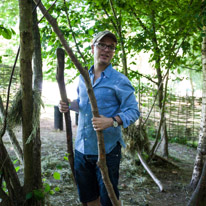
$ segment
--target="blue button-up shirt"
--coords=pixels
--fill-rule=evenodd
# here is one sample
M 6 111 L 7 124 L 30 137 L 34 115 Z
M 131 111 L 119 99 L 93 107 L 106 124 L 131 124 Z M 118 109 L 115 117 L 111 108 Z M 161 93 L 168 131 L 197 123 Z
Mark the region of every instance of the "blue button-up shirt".
M 139 116 L 138 104 L 135 97 L 134 93 L 134 89 L 126 76 L 113 69 L 111 63 L 101 74 L 101 76 L 93 83 L 94 75 L 93 71 L 94 69 L 93 65 L 89 71 L 89 74 L 96 99 L 99 112 L 100 115 L 104 115 L 106 117 L 113 117 L 118 115 L 121 119 L 123 123 L 123 127 L 125 128 L 136 121 Z M 77 91 L 78 91 L 78 97 L 77 102 L 79 106 L 79 110 L 78 127 L 77 136 L 75 142 L 75 149 L 80 152 L 87 155 L 98 155 L 97 136 L 92 124 L 92 114 L 90 102 L 87 92 L 83 77 L 80 75 L 79 83 Z M 122 138 L 121 126 L 116 127 L 118 128 L 110 127 L 104 130 L 103 129 L 104 140 L 106 153 L 109 153 L 116 145 L 119 141 L 124 147 L 125 144 Z

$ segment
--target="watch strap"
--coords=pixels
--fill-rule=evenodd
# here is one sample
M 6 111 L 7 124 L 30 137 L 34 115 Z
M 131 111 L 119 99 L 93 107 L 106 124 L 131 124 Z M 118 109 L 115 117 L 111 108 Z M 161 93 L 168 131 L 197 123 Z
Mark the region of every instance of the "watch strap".
M 117 121 L 115 117 L 112 117 L 113 121 L 114 121 L 118 122 Z
M 119 126 L 119 124 L 115 117 L 112 117 L 113 121 L 117 123 Z

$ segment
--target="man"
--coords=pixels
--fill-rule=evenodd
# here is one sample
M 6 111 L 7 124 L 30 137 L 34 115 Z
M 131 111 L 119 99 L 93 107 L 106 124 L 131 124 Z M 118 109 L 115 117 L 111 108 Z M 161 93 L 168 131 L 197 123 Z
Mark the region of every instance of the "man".
M 92 46 L 91 46 L 94 59 L 94 64 L 89 71 L 89 74 L 99 110 L 100 117 L 92 117 L 92 113 L 89 99 L 83 78 L 80 74 L 80 78 L 78 88 L 78 99 L 72 102 L 71 103 L 71 109 L 78 108 L 79 112 L 79 116 L 77 136 L 75 142 L 75 157 L 74 161 L 75 177 L 77 184 L 80 200 L 82 202 L 87 204 L 87 206 L 112 206 L 102 179 L 100 170 L 97 165 L 98 153 L 97 140 L 96 131 L 103 131 L 105 146 L 107 166 L 111 182 L 118 199 L 119 199 L 118 183 L 119 175 L 119 167 L 121 156 L 121 145 L 125 146 L 121 132 L 120 124 L 125 128 L 136 121 L 139 117 L 139 113 L 136 100 L 134 93 L 134 89 L 128 79 L 122 74 L 112 68 L 111 61 L 114 55 L 117 43 L 117 39 L 115 35 L 107 30 L 99 33 L 94 37 Z M 68 112 L 68 106 L 63 102 L 61 102 L 59 107 L 61 112 Z

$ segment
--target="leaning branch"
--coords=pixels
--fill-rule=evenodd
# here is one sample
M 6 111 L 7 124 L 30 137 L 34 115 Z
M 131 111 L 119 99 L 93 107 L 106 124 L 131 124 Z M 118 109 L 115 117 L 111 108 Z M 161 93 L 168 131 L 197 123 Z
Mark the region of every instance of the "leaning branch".
M 135 74 L 143 77 L 147 79 L 157 85 L 158 83 L 157 82 L 153 80 L 154 79 L 148 76 L 149 75 L 144 75 L 144 74 L 137 72 L 139 71 L 135 71 L 131 69 L 130 70 L 131 72 Z
M 7 92 L 7 98 L 6 105 L 4 122 L 2 130 L 0 135 L 0 139 L 1 141 L 6 131 L 7 123 L 8 109 L 9 105 L 10 93 L 11 85 L 15 69 L 18 58 L 19 57 L 20 47 L 19 47 L 17 52 L 14 64 L 12 70 L 10 77 L 9 84 Z
M 142 157 L 140 152 L 138 147 L 137 149 L 137 153 L 138 157 L 141 162 L 143 166 L 154 181 L 158 186 L 161 192 L 165 191 L 164 190 L 164 188 L 162 184 L 158 178 L 156 177 L 147 164 Z

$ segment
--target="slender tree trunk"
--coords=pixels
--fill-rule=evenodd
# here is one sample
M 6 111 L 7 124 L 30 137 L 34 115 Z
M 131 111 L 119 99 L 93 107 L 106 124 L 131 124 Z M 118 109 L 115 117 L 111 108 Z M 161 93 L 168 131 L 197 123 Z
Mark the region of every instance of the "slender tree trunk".
M 161 136 L 162 144 L 164 145 L 161 145 L 162 151 L 161 151 L 164 156 L 168 156 L 168 146 L 167 141 L 168 143 L 168 138 L 166 124 L 166 118 L 164 114 L 162 115 L 161 112 L 165 113 L 164 112 L 164 108 L 163 110 L 161 109 L 165 107 L 162 105 L 165 104 L 164 97 L 164 83 L 163 85 L 162 80 L 161 61 L 161 55 L 160 57 L 161 52 L 158 46 L 158 41 L 156 35 L 156 28 L 155 13 L 156 12 L 152 11 L 152 18 L 151 18 L 153 30 L 153 36 L 152 40 L 154 47 L 155 52 L 154 55 L 156 56 L 155 61 L 155 65 L 158 81 L 157 85 L 158 85 L 159 90 L 158 91 L 158 103 L 160 110 L 160 117 L 161 115 L 163 117 L 162 122 L 161 126 L 160 124 L 161 130 Z
M 201 175 L 204 162 L 204 158 L 206 154 L 206 112 L 206 37 L 203 37 L 202 48 L 202 67 L 203 79 L 202 98 L 202 113 L 199 135 L 199 140 L 197 149 L 197 153 L 194 165 L 194 167 L 191 182 L 190 184 L 193 189 L 195 189 L 197 185 Z
M 32 126 L 33 104 L 32 81 L 32 56 L 33 50 L 32 19 L 32 0 L 19 0 L 20 27 L 19 25 L 20 31 L 20 73 L 21 77 L 22 99 L 22 132 L 24 159 L 24 189 L 25 195 L 32 192 L 34 187 L 34 178 L 33 155 L 33 141 L 27 142 L 32 132 Z M 26 202 L 26 206 L 32 206 L 32 198 Z
M 33 40 L 34 44 L 33 63 L 33 88 L 34 92 L 40 93 L 38 94 L 41 98 L 42 86 L 43 77 L 42 70 L 42 65 L 41 48 L 40 35 L 37 18 L 37 15 L 36 8 L 33 12 Z M 35 189 L 42 189 L 42 184 L 41 165 L 41 145 L 40 128 L 40 124 L 39 124 L 36 132 L 36 136 L 34 138 L 33 156 L 34 158 L 33 164 L 34 170 L 34 181 L 35 179 L 34 185 Z M 44 201 L 40 201 L 35 204 L 37 205 L 44 205 Z M 35 4 L 33 1 L 33 9 L 35 8 Z M 41 103 L 35 106 L 41 107 Z M 41 109 L 40 107 L 39 110 Z
M 162 149 L 161 149 L 163 157 L 164 157 L 168 158 L 169 154 L 168 149 L 168 138 L 167 127 L 165 113 L 165 106 L 167 98 L 167 89 L 169 77 L 169 70 L 168 72 L 168 76 L 167 74 L 166 80 L 164 92 L 162 103 L 162 108 L 161 112 L 163 112 L 163 120 L 161 128 L 161 137 L 162 141 L 161 145 Z
M 168 156 L 168 141 L 167 130 L 166 123 L 166 119 L 164 116 L 163 121 L 161 128 L 161 141 L 162 139 L 161 144 L 161 148 L 162 156 L 167 158 Z
M 194 84 L 192 78 L 192 72 L 193 71 L 189 70 L 189 78 L 191 87 L 192 97 L 194 97 L 194 91 L 195 93 Z

